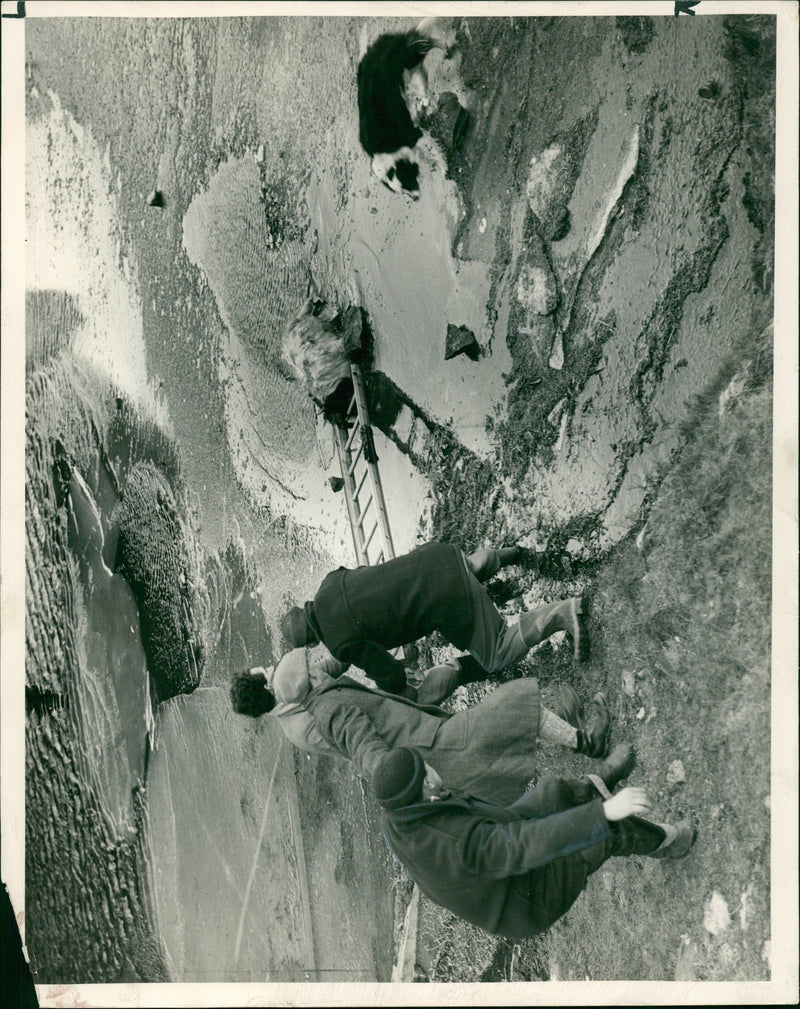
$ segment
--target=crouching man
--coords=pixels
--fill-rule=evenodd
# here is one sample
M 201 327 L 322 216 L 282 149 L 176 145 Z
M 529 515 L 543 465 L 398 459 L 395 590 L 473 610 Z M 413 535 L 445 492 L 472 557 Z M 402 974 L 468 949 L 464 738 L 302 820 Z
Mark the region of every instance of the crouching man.
M 543 931 L 568 911 L 592 875 L 611 856 L 645 855 L 655 858 L 676 858 L 687 854 L 695 836 L 689 821 L 673 825 L 651 823 L 639 816 L 650 812 L 651 802 L 642 788 L 626 787 L 614 796 L 611 791 L 633 766 L 633 752 L 629 744 L 620 744 L 600 767 L 598 773 L 576 781 L 549 777 L 510 806 L 501 806 L 466 795 L 446 792 L 439 774 L 425 763 L 417 749 L 394 749 L 383 756 L 373 776 L 373 790 L 382 807 L 381 826 L 389 848 L 429 899 L 484 930 L 516 941 Z

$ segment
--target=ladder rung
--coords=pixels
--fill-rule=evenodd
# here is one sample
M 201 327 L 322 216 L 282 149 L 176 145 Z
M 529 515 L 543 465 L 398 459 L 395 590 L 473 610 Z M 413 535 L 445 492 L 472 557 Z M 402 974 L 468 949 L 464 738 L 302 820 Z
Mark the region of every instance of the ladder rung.
M 356 452 L 350 455 L 350 459 L 348 467 L 348 473 L 352 475 L 363 452 L 360 445 Z
M 351 480 L 355 486 L 354 497 L 358 497 L 359 494 L 365 482 L 369 472 L 367 468 L 365 468 L 359 480 L 357 485 L 355 485 L 355 480 L 351 474 Z
M 363 547 L 364 551 L 368 547 L 374 535 L 378 528 L 378 523 L 376 522 L 371 531 L 369 535 L 364 542 Z
M 345 449 L 350 450 L 353 442 L 359 430 L 359 423 L 354 423 L 349 434 L 345 443 Z

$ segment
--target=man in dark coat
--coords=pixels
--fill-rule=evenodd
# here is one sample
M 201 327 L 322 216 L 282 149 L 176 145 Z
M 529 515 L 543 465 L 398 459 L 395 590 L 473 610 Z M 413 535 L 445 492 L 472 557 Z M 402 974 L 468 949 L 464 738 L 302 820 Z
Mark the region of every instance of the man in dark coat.
M 359 667 L 385 691 L 414 697 L 406 687 L 405 667 L 388 650 L 411 643 L 437 630 L 456 648 L 470 652 L 487 673 L 498 672 L 522 658 L 531 648 L 560 630 L 572 636 L 576 657 L 583 657 L 581 617 L 582 599 L 574 598 L 542 606 L 522 614 L 514 624 L 507 624 L 480 583 L 493 576 L 502 566 L 519 562 L 520 548 L 482 549 L 467 557 L 457 546 L 432 542 L 382 564 L 332 571 L 323 581 L 313 600 L 291 608 L 281 622 L 284 637 L 293 648 L 322 642 L 336 659 Z
M 373 774 L 373 790 L 383 809 L 381 825 L 388 846 L 422 891 L 436 903 L 489 932 L 517 941 L 545 930 L 567 912 L 586 885 L 587 880 L 610 856 L 645 855 L 655 858 L 677 858 L 687 853 L 695 837 L 690 822 L 674 825 L 650 823 L 639 815 L 649 813 L 652 804 L 642 788 L 625 788 L 615 795 L 610 792 L 629 771 L 633 762 L 632 749 L 624 743 L 599 769 L 600 773 L 581 780 L 547 778 L 511 806 L 501 806 L 466 795 L 446 792 L 441 779 L 414 748 L 385 752 Z

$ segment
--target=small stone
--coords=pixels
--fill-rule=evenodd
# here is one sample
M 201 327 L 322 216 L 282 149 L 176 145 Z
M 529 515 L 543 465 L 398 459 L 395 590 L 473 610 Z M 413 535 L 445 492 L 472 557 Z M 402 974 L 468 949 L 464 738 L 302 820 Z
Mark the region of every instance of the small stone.
M 564 363 L 564 359 L 563 338 L 560 330 L 556 330 L 549 360 L 549 366 L 556 370 L 562 370 Z
M 460 354 L 464 354 L 475 362 L 480 356 L 480 347 L 473 332 L 466 327 L 448 324 L 445 354 L 445 360 L 449 360 Z
M 727 903 L 724 898 L 718 891 L 714 890 L 710 899 L 706 906 L 703 921 L 703 926 L 707 932 L 715 936 L 726 930 L 730 924 L 730 915 Z
M 698 949 L 697 945 L 688 935 L 683 934 L 681 937 L 681 946 L 678 952 L 674 974 L 674 981 L 697 981 L 696 964 Z
M 564 411 L 561 417 L 558 436 L 554 448 L 554 452 L 559 452 L 563 444 L 568 421 L 568 415 L 566 411 Z
M 622 690 L 631 699 L 635 698 L 636 692 L 635 674 L 628 670 L 622 671 Z
M 740 926 L 742 931 L 746 931 L 748 924 L 748 920 L 753 889 L 752 883 L 746 890 L 742 892 L 740 900 L 739 914 Z
M 562 398 L 551 411 L 547 418 L 547 423 L 555 427 L 559 423 L 567 401 L 566 398 Z
M 338 493 L 343 489 L 344 485 L 344 481 L 342 477 L 331 476 L 328 481 L 330 486 L 334 493 Z
M 263 163 L 265 159 L 265 145 L 262 143 L 258 148 L 254 156 L 257 163 Z
M 163 193 L 159 190 L 154 190 L 147 196 L 147 204 L 153 207 L 162 208 L 165 206 Z
M 674 760 L 671 764 L 668 770 L 667 779 L 668 786 L 675 787 L 687 781 L 684 766 L 681 760 Z
M 645 716 L 645 707 L 641 707 L 637 712 L 636 716 L 637 720 L 642 720 Z

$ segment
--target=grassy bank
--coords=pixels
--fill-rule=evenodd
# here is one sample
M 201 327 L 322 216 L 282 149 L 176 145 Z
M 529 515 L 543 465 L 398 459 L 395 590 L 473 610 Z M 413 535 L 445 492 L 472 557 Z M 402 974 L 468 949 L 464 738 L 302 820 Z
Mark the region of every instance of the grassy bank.
M 592 659 L 574 672 L 562 648 L 540 650 L 536 670 L 545 691 L 553 680 L 569 675 L 583 697 L 600 688 L 606 692 L 614 719 L 613 738 L 634 740 L 638 763 L 629 780 L 648 789 L 660 818 L 674 820 L 691 813 L 699 832 L 693 852 L 681 863 L 655 862 L 637 857 L 610 861 L 592 880 L 571 911 L 544 936 L 515 946 L 485 935 L 423 899 L 421 959 L 431 981 L 571 979 L 765 979 L 769 977 L 770 723 L 771 487 L 771 330 L 765 331 L 726 363 L 705 395 L 695 403 L 684 428 L 685 447 L 653 493 L 647 524 L 603 561 L 591 585 Z M 726 905 L 730 923 L 714 935 L 703 925 L 714 894 L 715 906 Z M 579 774 L 587 762 L 543 755 L 542 769 Z M 668 771 L 679 760 L 686 779 L 668 784 Z

